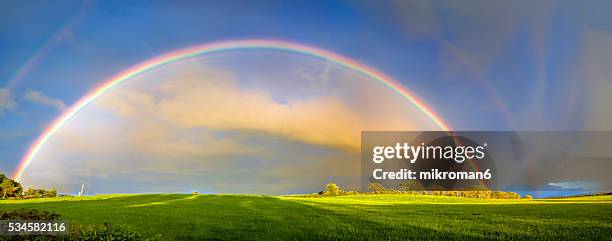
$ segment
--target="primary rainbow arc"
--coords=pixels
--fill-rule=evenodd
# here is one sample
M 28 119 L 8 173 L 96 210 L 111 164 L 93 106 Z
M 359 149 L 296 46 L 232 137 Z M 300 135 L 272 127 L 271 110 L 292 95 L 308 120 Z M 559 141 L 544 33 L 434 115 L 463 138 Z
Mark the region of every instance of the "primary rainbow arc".
M 277 40 L 240 40 L 238 41 L 226 41 L 208 44 L 194 46 L 167 53 L 141 63 L 121 72 L 90 91 L 51 123 L 45 129 L 31 145 L 25 154 L 16 170 L 13 174 L 13 179 L 19 181 L 24 172 L 40 150 L 49 139 L 69 120 L 92 102 L 105 93 L 121 83 L 131 78 L 149 70 L 177 61 L 203 54 L 232 50 L 245 49 L 267 49 L 280 50 L 299 53 L 316 57 L 336 63 L 370 77 L 380 82 L 389 88 L 395 91 L 415 105 L 416 107 L 444 131 L 450 131 L 448 125 L 428 107 L 424 103 L 418 99 L 407 89 L 390 77 L 374 69 L 353 60 L 329 51 L 310 46 Z

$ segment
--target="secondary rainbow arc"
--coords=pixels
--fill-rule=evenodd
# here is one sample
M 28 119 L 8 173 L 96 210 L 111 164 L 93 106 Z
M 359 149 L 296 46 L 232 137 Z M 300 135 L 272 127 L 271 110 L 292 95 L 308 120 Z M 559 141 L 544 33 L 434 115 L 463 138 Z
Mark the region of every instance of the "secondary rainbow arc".
M 46 128 L 30 146 L 13 174 L 13 179 L 19 181 L 29 165 L 47 141 L 68 121 L 77 114 L 89 104 L 105 93 L 121 83 L 144 72 L 173 62 L 204 54 L 230 50 L 247 49 L 267 49 L 280 50 L 299 53 L 316 57 L 336 63 L 370 77 L 378 81 L 387 87 L 395 91 L 415 105 L 415 106 L 438 126 L 442 131 L 451 131 L 446 123 L 427 106 L 407 89 L 392 78 L 376 70 L 351 59 L 329 51 L 306 45 L 276 40 L 267 40 L 248 40 L 226 41 L 194 46 L 170 52 L 148 60 L 134 66 L 117 74 L 90 91 L 73 105 L 65 111 L 50 124 Z

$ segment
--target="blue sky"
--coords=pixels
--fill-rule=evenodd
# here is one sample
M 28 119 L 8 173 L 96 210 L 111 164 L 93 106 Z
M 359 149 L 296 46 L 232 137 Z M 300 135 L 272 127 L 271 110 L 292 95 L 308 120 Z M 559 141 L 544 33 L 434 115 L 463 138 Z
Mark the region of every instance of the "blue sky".
M 606 1 L 575 2 L 571 1 L 546 2 L 516 1 L 503 3 L 484 1 L 461 2 L 445 1 L 423 2 L 391 1 L 376 2 L 364 1 L 262 1 L 254 2 L 230 1 L 3 1 L 0 6 L 0 171 L 11 173 L 30 143 L 52 119 L 60 114 L 63 105 L 69 106 L 90 89 L 105 79 L 128 67 L 165 52 L 193 45 L 225 40 L 259 38 L 284 40 L 316 46 L 354 59 L 394 77 L 424 100 L 454 128 L 468 130 L 612 130 L 612 114 L 609 109 L 612 71 L 606 64 L 612 54 L 612 17 L 608 12 L 612 4 Z

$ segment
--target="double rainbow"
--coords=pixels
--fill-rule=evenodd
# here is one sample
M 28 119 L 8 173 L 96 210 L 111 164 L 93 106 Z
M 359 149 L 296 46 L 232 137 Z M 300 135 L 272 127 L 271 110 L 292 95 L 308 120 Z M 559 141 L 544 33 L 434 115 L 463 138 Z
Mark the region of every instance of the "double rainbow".
M 282 41 L 274 40 L 242 40 L 240 41 L 226 41 L 208 44 L 194 46 L 167 53 L 141 63 L 121 72 L 90 91 L 51 123 L 31 145 L 23 157 L 19 165 L 13 174 L 13 179 L 19 181 L 24 172 L 40 150 L 51 137 L 68 121 L 95 100 L 121 83 L 152 69 L 199 55 L 219 52 L 231 50 L 250 49 L 269 49 L 286 51 L 303 54 L 319 58 L 336 63 L 370 77 L 378 81 L 384 85 L 398 93 L 411 102 L 423 113 L 445 132 L 451 130 L 446 123 L 421 101 L 414 96 L 411 92 L 390 77 L 374 69 L 353 60 L 329 51 L 310 46 Z

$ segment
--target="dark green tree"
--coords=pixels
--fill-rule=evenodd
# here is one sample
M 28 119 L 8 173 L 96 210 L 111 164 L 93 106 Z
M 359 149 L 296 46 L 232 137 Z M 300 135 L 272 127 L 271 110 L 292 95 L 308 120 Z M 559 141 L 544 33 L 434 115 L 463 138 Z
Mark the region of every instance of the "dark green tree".
M 56 197 L 57 195 L 57 190 L 54 188 L 51 189 L 46 193 L 46 197 Z
M 21 195 L 22 189 L 21 185 L 17 182 L 5 177 L 0 184 L 0 188 L 2 192 L 3 198 L 9 197 L 13 197 Z
M 368 189 L 373 192 L 381 192 L 386 190 L 386 189 L 382 184 L 378 183 L 371 183 L 368 185 Z
M 424 191 L 425 189 L 421 183 L 419 181 L 415 180 L 407 180 L 401 183 L 400 182 L 399 189 L 402 191 Z

